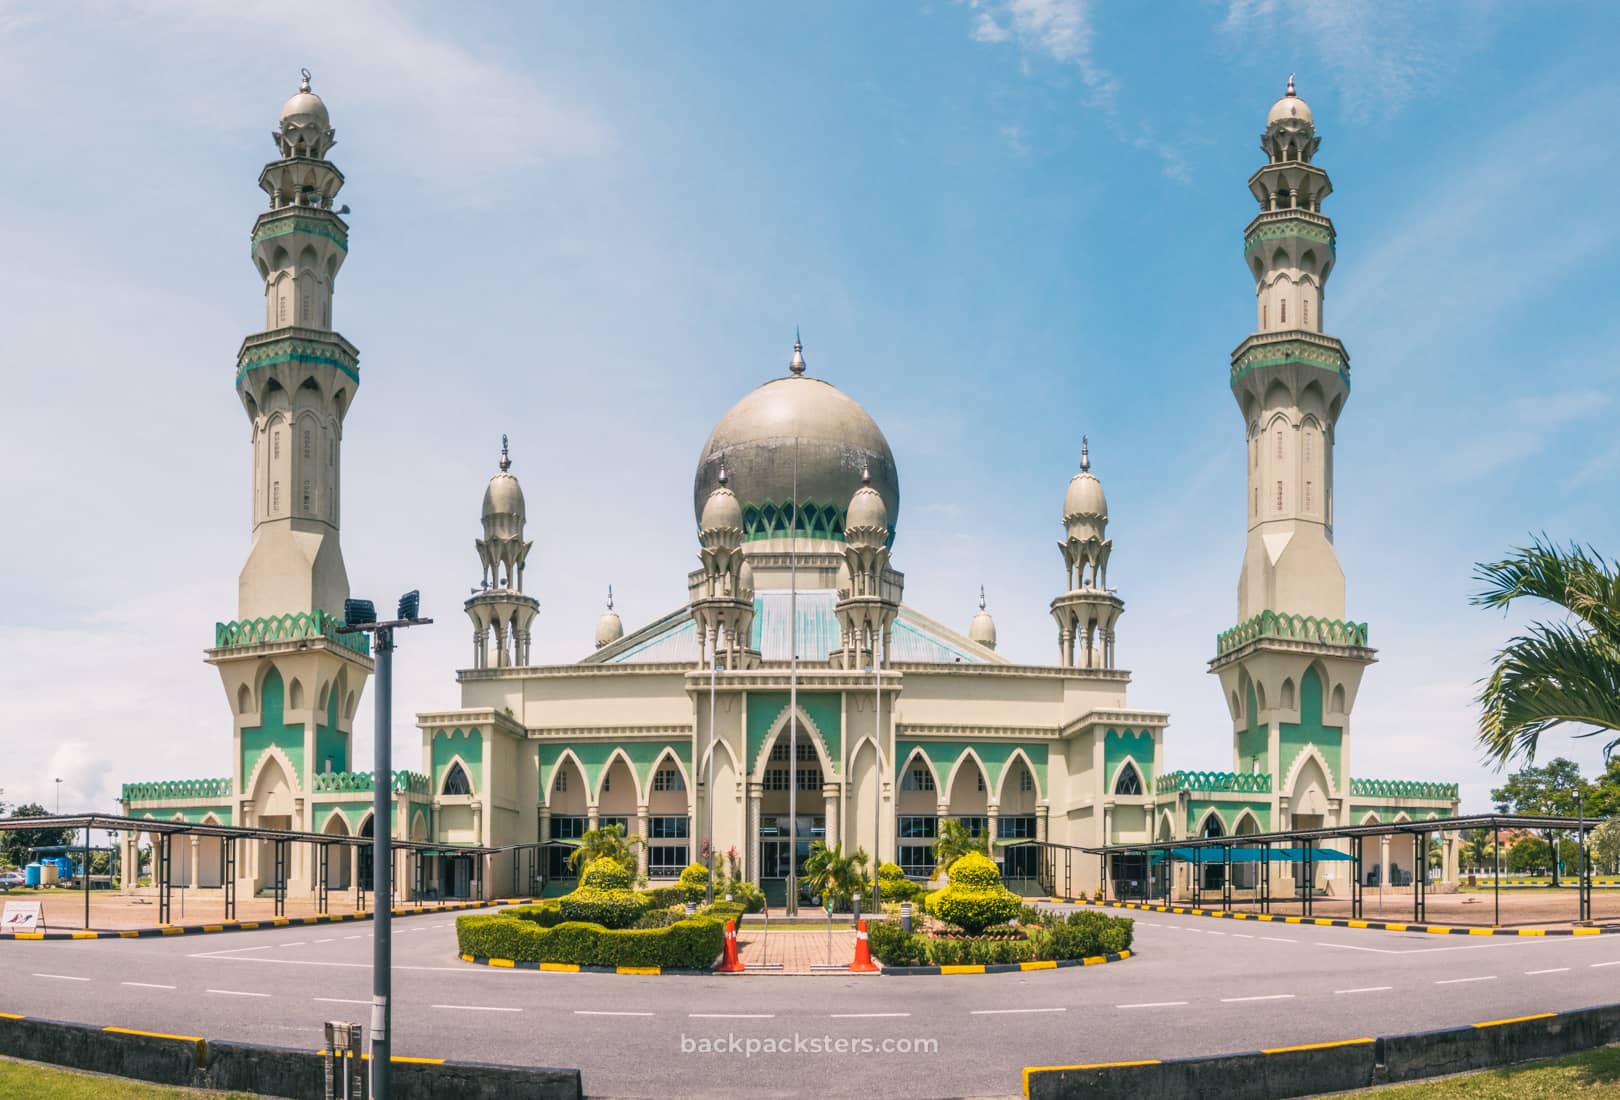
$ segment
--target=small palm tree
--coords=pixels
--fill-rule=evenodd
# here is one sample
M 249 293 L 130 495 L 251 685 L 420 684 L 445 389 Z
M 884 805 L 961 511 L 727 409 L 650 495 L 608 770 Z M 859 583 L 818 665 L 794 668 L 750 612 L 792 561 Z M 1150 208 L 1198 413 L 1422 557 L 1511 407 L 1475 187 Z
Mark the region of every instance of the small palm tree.
M 941 871 L 948 872 L 950 867 L 958 858 L 971 852 L 989 855 L 987 838 L 973 836 L 967 826 L 958 820 L 948 819 L 940 822 L 934 850 L 935 860 L 934 874 L 938 875 Z
M 638 869 L 634 849 L 644 844 L 643 839 L 635 834 L 627 835 L 623 825 L 612 823 L 586 832 L 576 841 L 564 841 L 575 849 L 569 856 L 569 866 L 577 874 L 581 868 L 597 858 L 610 858 L 621 864 L 634 877 Z
M 1475 575 L 1485 586 L 1472 599 L 1477 605 L 1505 609 L 1522 597 L 1537 598 L 1569 614 L 1565 621 L 1534 623 L 1499 650 L 1479 696 L 1482 709 L 1478 739 L 1488 757 L 1500 766 L 1516 759 L 1533 761 L 1542 732 L 1566 724 L 1589 727 L 1575 737 L 1620 732 L 1620 581 L 1614 565 L 1589 548 L 1574 545 L 1564 553 L 1541 537 L 1503 561 L 1479 564 Z M 1620 735 L 1605 743 L 1606 755 L 1620 746 Z
M 813 895 L 820 895 L 840 906 L 848 903 L 855 892 L 863 887 L 870 858 L 864 849 L 857 849 L 854 853 L 846 855 L 841 844 L 829 846 L 820 840 L 812 844 L 804 865 L 804 881 L 806 889 Z

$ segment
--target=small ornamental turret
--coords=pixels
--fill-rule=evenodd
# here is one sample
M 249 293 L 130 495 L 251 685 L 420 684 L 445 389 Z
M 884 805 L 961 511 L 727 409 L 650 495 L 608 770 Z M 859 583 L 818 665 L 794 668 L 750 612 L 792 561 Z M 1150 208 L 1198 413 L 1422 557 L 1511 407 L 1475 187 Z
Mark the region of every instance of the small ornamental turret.
M 614 599 L 611 585 L 609 585 L 606 606 L 598 620 L 595 633 L 595 647 L 599 649 L 618 641 L 623 637 L 623 625 L 620 617 L 614 608 Z
M 1107 569 L 1113 541 L 1107 537 L 1108 505 L 1101 483 L 1091 471 L 1088 437 L 1082 437 L 1080 470 L 1073 476 L 1065 493 L 1062 520 L 1067 538 L 1058 545 L 1065 563 L 1067 591 L 1052 601 L 1051 611 L 1060 628 L 1060 662 L 1066 666 L 1095 669 L 1115 668 L 1114 626 L 1123 609 L 1123 603 L 1107 585 Z
M 838 602 L 835 609 L 840 622 L 841 644 L 839 654 L 833 658 L 846 668 L 859 670 L 876 661 L 879 654 L 886 651 L 892 625 L 899 609 L 902 578 L 890 566 L 888 511 L 881 495 L 872 485 L 869 467 L 862 470 L 862 484 L 854 493 L 846 510 L 844 560 L 837 571 Z
M 482 568 L 482 580 L 465 607 L 474 624 L 474 667 L 527 666 L 530 658 L 531 625 L 540 608 L 537 601 L 523 592 L 524 567 L 533 543 L 525 539 L 526 503 L 518 478 L 512 472 L 508 437 L 503 433 L 498 472 L 491 477 L 482 501 L 481 520 L 484 538 L 474 540 Z
M 987 610 L 984 587 L 980 586 L 978 609 L 970 624 L 969 635 L 970 640 L 986 648 L 995 650 L 997 637 L 993 618 Z
M 701 569 L 689 575 L 689 602 L 698 628 L 700 664 L 722 659 L 730 669 L 746 667 L 752 660 L 746 649 L 750 641 L 753 616 L 753 575 L 743 553 L 744 532 L 742 507 L 730 484 L 729 472 L 722 461 L 715 487 L 704 502 L 699 521 L 700 558 Z

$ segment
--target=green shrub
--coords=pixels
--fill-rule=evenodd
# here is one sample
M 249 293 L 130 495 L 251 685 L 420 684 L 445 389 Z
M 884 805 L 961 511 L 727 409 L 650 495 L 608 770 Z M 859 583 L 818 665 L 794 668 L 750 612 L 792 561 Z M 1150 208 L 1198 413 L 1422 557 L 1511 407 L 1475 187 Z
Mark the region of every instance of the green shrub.
M 969 852 L 956 859 L 949 870 L 950 880 L 946 888 L 929 896 L 930 912 L 940 920 L 958 927 L 970 934 L 977 934 L 994 925 L 1003 924 L 1019 915 L 1022 905 L 1021 897 L 1002 887 L 999 871 L 992 860 L 977 852 Z
M 1034 906 L 1022 905 L 1016 918 L 1019 925 L 1023 927 L 1031 927 L 1046 924 L 1050 915 Z
M 638 930 L 666 928 L 685 916 L 684 903 L 669 906 L 649 908 L 643 914 L 631 927 Z
M 584 922 L 565 922 L 546 929 L 529 920 L 495 914 L 458 918 L 457 927 L 459 951 L 476 957 L 512 959 L 516 961 L 614 966 L 656 966 L 670 968 L 707 969 L 724 948 L 724 920 L 714 916 L 679 919 L 665 928 L 612 930 Z
M 579 879 L 579 887 L 609 890 L 628 890 L 631 885 L 631 875 L 620 862 L 608 857 L 598 857 L 586 865 Z
M 883 862 L 879 867 L 877 873 L 879 878 L 883 880 L 891 879 L 902 879 L 906 878 L 904 869 L 894 862 Z
M 1075 959 L 1119 953 L 1129 948 L 1133 941 L 1134 923 L 1130 918 L 1116 917 L 1089 911 L 1068 913 L 1067 918 L 1054 919 L 1046 926 L 1032 930 L 1031 935 L 1035 945 L 1035 957 L 1044 960 Z
M 1026 939 L 1001 937 L 987 938 L 970 938 L 928 938 L 927 945 L 930 959 L 936 965 L 999 964 L 1034 960 L 1035 956 L 1035 945 Z
M 639 892 L 650 908 L 666 908 L 672 905 L 682 904 L 685 900 L 685 895 L 681 885 L 672 884 L 652 888 Z
M 925 886 L 904 877 L 879 876 L 878 884 L 882 900 L 899 902 L 904 901 L 913 901 L 925 891 Z M 894 866 L 892 863 L 884 866 Z
M 702 864 L 694 862 L 688 865 L 679 875 L 679 883 L 685 902 L 700 903 L 706 900 L 710 880 L 708 868 Z
M 735 902 L 743 905 L 746 912 L 753 913 L 763 912 L 765 905 L 765 897 L 762 890 L 755 884 L 741 880 L 734 880 L 726 883 L 723 890 L 717 888 L 717 900 L 729 893 Z
M 726 920 L 734 921 L 738 930 L 742 927 L 745 913 L 748 911 L 742 903 L 718 900 L 712 905 L 699 910 L 699 915 L 710 917 L 722 921 L 722 926 Z
M 609 929 L 627 929 L 637 922 L 646 910 L 646 900 L 628 889 L 607 889 L 583 886 L 557 900 L 562 922 L 585 922 L 597 924 Z
M 869 946 L 873 956 L 886 966 L 914 966 L 929 965 L 927 937 L 914 933 L 908 934 L 903 931 L 898 923 L 886 920 L 869 924 L 868 929 Z
M 552 898 L 527 905 L 510 907 L 502 910 L 498 914 L 532 922 L 544 928 L 550 928 L 563 921 L 559 904 L 560 899 Z

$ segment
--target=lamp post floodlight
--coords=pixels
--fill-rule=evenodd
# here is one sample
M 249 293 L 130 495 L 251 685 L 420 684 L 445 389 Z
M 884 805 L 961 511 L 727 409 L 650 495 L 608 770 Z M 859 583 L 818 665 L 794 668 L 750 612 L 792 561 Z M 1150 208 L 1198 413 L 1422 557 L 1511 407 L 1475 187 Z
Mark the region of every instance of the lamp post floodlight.
M 420 617 L 420 591 L 412 590 L 399 598 L 397 619 L 379 623 L 373 601 L 361 599 L 345 599 L 344 622 L 338 633 L 370 633 L 375 637 L 376 683 L 373 784 L 373 891 L 375 911 L 373 941 L 373 990 L 370 1027 L 371 1049 L 371 1094 L 374 1100 L 390 1100 L 390 1078 L 392 847 L 393 816 L 390 804 L 394 787 L 391 760 L 391 709 L 393 629 L 430 624 L 433 620 Z

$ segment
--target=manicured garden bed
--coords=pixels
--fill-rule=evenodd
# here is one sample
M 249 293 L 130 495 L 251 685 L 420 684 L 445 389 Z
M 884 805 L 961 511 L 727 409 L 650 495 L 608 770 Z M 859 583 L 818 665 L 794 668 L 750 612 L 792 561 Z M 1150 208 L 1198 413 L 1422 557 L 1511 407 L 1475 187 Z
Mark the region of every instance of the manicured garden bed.
M 460 953 L 474 958 L 609 967 L 657 967 L 665 969 L 708 969 L 724 949 L 726 922 L 743 922 L 744 903 L 718 901 L 687 917 L 684 906 L 692 891 L 673 886 L 640 892 L 629 889 L 629 875 L 623 867 L 609 859 L 597 859 L 585 868 L 580 887 L 568 895 L 485 914 L 457 918 L 457 936 Z
M 951 863 L 947 888 L 923 895 L 922 913 L 917 914 L 912 933 L 906 933 L 894 917 L 868 925 L 871 954 L 887 967 L 949 966 L 1071 960 L 1116 955 L 1131 948 L 1135 923 L 1129 918 L 1111 916 L 1090 910 L 1064 914 L 1034 909 L 1003 887 L 995 864 L 982 854 L 967 854 Z

